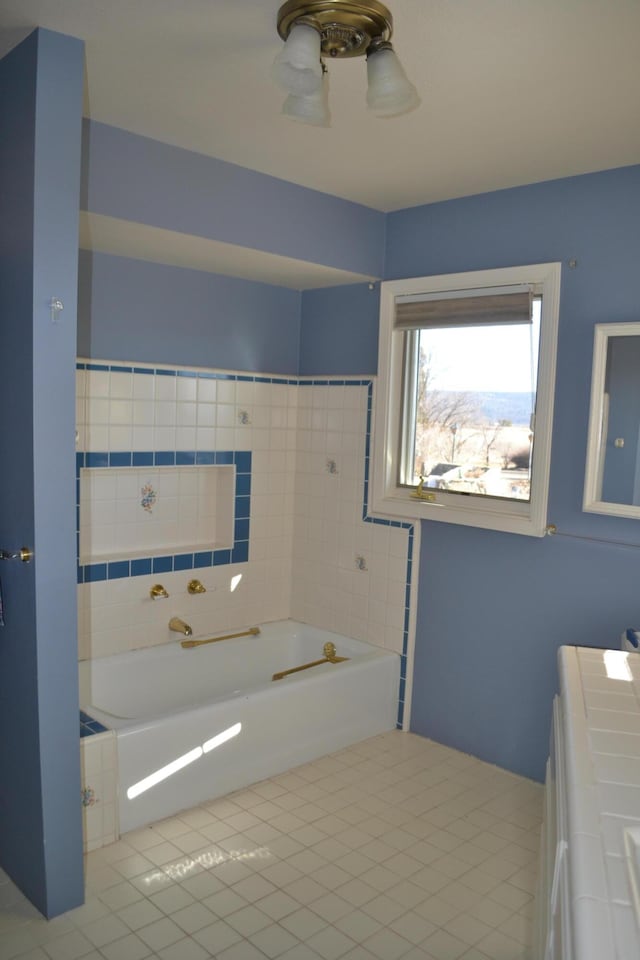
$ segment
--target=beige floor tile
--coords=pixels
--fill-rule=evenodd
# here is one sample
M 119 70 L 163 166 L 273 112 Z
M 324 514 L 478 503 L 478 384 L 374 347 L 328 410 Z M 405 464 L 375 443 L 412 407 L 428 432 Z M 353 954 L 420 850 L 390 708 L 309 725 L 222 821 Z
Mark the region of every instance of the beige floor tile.
M 0 870 L 0 960 L 206 960 L 470 960 L 529 960 L 542 798 L 542 787 L 418 736 L 393 731 L 139 830 L 86 857 L 87 903 L 47 924 Z

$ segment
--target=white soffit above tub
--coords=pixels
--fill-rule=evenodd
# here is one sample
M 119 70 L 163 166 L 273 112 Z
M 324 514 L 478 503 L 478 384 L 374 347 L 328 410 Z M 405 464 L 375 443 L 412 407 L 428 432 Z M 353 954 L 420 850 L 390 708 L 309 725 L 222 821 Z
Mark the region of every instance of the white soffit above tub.
M 639 0 L 388 0 L 394 21 L 394 45 L 423 102 L 409 115 L 383 120 L 370 116 L 365 106 L 366 66 L 363 57 L 329 64 L 331 128 L 315 128 L 290 122 L 281 116 L 282 94 L 270 79 L 270 65 L 282 46 L 275 27 L 278 0 L 0 0 L 0 55 L 38 25 L 84 39 L 86 47 L 85 113 L 92 119 L 385 211 L 640 162 L 638 41 L 640 37 Z
M 373 276 L 364 275 L 239 246 L 83 211 L 80 215 L 80 248 L 93 251 L 208 272 L 300 290 L 336 286 L 376 280 Z

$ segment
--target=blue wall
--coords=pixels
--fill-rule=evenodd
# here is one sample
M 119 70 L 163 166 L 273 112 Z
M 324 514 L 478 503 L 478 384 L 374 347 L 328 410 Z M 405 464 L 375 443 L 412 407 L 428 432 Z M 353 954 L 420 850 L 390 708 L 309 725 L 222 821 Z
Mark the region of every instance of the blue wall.
M 81 822 L 75 566 L 74 442 L 78 208 L 80 174 L 83 47 L 79 40 L 40 30 L 33 33 L 0 62 L 0 370 L 0 545 L 6 550 L 35 545 L 35 560 L 28 565 L 13 561 L 2 565 L 5 626 L 0 627 L 0 863 L 23 891 L 48 918 L 80 904 L 83 898 L 82 830 Z M 48 302 L 55 295 L 66 305 L 58 323 L 52 323 Z
M 640 526 L 637 521 L 586 514 L 581 508 L 585 460 L 594 323 L 638 320 L 637 265 L 640 252 L 640 167 L 631 167 L 401 211 L 388 216 L 386 279 L 558 260 L 563 262 L 549 518 L 558 527 L 558 536 L 541 540 L 428 522 L 423 522 L 412 729 L 518 772 L 542 779 L 547 751 L 551 698 L 555 687 L 557 647 L 561 644 L 617 645 L 622 628 L 639 624 Z M 636 547 L 617 546 L 599 541 L 620 541 Z
M 219 160 L 145 138 L 103 124 L 87 121 L 84 128 L 82 209 L 101 214 L 365 274 L 381 277 L 384 253 L 384 213 Z
M 303 375 L 318 373 L 329 375 L 374 375 L 377 369 L 378 334 L 380 291 L 379 284 L 364 283 L 339 287 L 308 291 L 302 295 L 299 373 Z
M 202 272 L 81 250 L 79 270 L 78 354 L 83 357 L 217 367 L 221 368 L 279 373 L 297 372 L 300 329 L 300 293 L 285 288 Z

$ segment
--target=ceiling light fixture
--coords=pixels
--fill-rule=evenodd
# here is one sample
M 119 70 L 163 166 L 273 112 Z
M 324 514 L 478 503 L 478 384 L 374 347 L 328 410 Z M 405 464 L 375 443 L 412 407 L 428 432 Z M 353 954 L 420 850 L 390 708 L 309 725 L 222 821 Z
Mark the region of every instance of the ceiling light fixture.
M 387 8 L 377 0 L 288 0 L 278 10 L 277 31 L 286 43 L 273 64 L 273 78 L 289 95 L 283 105 L 283 114 L 291 119 L 320 126 L 329 126 L 326 68 L 322 57 L 332 59 L 367 55 L 367 105 L 376 116 L 387 117 L 405 113 L 419 105 L 420 101 L 416 89 L 409 81 L 390 41 L 393 30 L 392 16 Z

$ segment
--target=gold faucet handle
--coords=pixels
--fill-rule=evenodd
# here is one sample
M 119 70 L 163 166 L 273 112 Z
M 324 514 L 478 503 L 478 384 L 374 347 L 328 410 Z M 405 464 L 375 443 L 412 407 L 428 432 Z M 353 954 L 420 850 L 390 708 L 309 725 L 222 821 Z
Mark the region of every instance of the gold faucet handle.
M 192 579 L 188 584 L 187 589 L 189 594 L 193 595 L 202 594 L 206 592 L 206 588 L 204 586 L 198 579 Z
M 162 584 L 156 584 L 151 587 L 149 592 L 151 599 L 168 598 L 169 594 Z

